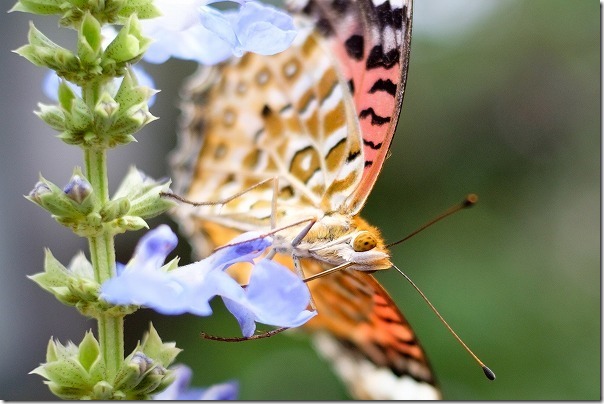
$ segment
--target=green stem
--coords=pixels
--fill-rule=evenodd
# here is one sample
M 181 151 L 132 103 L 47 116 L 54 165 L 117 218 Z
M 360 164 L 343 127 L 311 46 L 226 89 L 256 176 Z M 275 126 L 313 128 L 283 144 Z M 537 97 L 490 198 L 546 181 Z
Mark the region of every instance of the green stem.
M 123 317 L 102 316 L 97 318 L 100 348 L 106 365 L 107 373 L 107 381 L 111 382 L 117 373 L 124 357 L 124 338 Z M 100 235 L 89 238 L 90 253 L 96 281 L 101 283 L 115 275 L 115 251 L 113 234 L 104 230 Z M 107 203 L 109 199 L 106 157 L 106 149 L 85 149 L 85 165 L 88 179 L 92 186 L 96 200 L 96 206 L 102 206 Z

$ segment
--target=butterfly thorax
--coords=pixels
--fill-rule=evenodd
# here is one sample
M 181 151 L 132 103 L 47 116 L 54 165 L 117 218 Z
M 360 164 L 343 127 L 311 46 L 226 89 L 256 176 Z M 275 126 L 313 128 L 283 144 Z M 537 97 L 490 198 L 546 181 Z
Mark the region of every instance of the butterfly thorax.
M 331 265 L 336 266 L 348 263 L 353 263 L 349 269 L 371 272 L 392 267 L 389 257 L 390 257 L 378 229 L 370 225 L 364 220 L 358 216 L 352 217 L 333 212 L 324 216 L 315 223 L 307 234 L 298 245 L 292 247 L 291 242 L 293 233 L 285 235 L 284 239 L 289 239 L 289 245 L 281 243 L 283 247 L 278 249 L 290 249 L 293 254 L 302 258 L 313 258 Z

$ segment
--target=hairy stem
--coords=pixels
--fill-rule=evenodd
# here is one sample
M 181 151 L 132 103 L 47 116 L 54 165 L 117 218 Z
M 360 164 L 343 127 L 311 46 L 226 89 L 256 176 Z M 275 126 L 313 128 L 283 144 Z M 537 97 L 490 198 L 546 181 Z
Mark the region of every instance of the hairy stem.
M 123 360 L 124 354 L 124 338 L 123 317 L 102 316 L 97 318 L 100 348 L 107 368 L 107 380 L 112 382 Z M 96 281 L 101 283 L 115 275 L 115 251 L 113 234 L 106 230 L 95 236 L 89 238 L 90 253 Z M 85 150 L 85 162 L 88 179 L 93 188 L 97 206 L 102 206 L 109 201 L 106 156 L 106 150 L 91 148 Z

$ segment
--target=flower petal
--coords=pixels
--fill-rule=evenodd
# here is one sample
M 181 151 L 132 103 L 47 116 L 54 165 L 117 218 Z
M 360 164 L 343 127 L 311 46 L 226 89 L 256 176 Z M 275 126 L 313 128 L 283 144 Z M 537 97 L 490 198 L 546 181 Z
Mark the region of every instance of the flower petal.
M 246 298 L 242 287 L 223 270 L 237 262 L 250 262 L 264 251 L 272 242 L 271 237 L 262 237 L 256 232 L 245 233 L 231 241 L 231 245 L 227 245 L 206 259 L 167 272 L 159 269 L 168 254 L 174 247 L 177 238 L 167 225 L 163 225 L 144 236 L 138 244 L 134 258 L 119 275 L 105 282 L 101 287 L 101 297 L 110 303 L 124 305 L 135 304 L 152 308 L 160 313 L 172 315 L 188 312 L 200 316 L 210 315 L 212 311 L 209 301 L 216 295 L 223 296 L 237 302 L 245 302 Z
M 245 304 L 241 304 L 233 300 L 223 297 L 223 300 L 226 307 L 236 319 L 241 329 L 243 336 L 247 338 L 252 337 L 256 329 L 256 316 L 254 312 Z
M 256 315 L 256 321 L 266 324 L 287 327 L 293 327 L 300 326 L 318 313 L 307 310 L 310 300 L 310 293 L 307 286 L 298 276 L 277 263 L 265 259 L 256 264 L 250 278 L 249 284 L 246 290 L 246 295 L 251 304 Z
M 162 17 L 142 21 L 143 30 L 146 36 L 153 38 L 155 42 L 150 45 L 143 59 L 151 63 L 162 63 L 171 57 L 187 60 L 191 60 L 210 65 L 222 62 L 232 55 L 240 56 L 246 51 L 269 55 L 285 50 L 292 42 L 296 33 L 291 17 L 273 7 L 263 5 L 254 1 L 230 1 L 242 5 L 239 9 L 220 11 L 206 5 L 216 1 L 200 0 L 181 0 L 187 3 L 174 7 L 174 0 L 159 0 L 158 6 L 163 13 Z
M 262 237 L 261 233 L 251 231 L 242 234 L 231 240 L 228 244 L 217 251 L 208 258 L 213 265 L 222 270 L 236 262 L 252 262 L 252 260 L 262 254 L 264 250 L 272 244 L 272 237 Z
M 163 63 L 171 57 L 184 60 L 192 60 L 202 64 L 211 65 L 222 62 L 232 55 L 231 48 L 229 44 L 220 39 L 217 35 L 198 24 L 184 31 L 174 32 L 168 31 L 162 32 L 162 34 L 154 37 L 155 41 L 149 47 L 144 56 L 146 62 L 158 64 Z
M 221 39 L 227 43 L 233 48 L 237 47 L 239 44 L 236 34 L 229 20 L 223 13 L 211 7 L 205 6 L 201 8 L 200 21 L 205 28 L 215 34 Z
M 225 305 L 238 321 L 244 337 L 250 337 L 254 334 L 256 327 L 255 322 L 282 327 L 294 327 L 302 325 L 317 314 L 317 312 L 306 310 L 310 300 L 310 294 L 307 287 L 301 279 L 284 266 L 266 259 L 256 264 L 252 272 L 249 283 L 245 291 L 246 300 L 235 301 L 223 297 Z
M 157 269 L 161 267 L 170 252 L 176 247 L 178 240 L 176 235 L 167 225 L 163 224 L 145 234 L 138 243 L 133 257 L 126 267 L 134 266 L 151 269 Z
M 296 35 L 296 31 L 290 16 L 270 6 L 264 5 L 254 2 L 246 2 L 239 10 L 238 18 L 235 29 L 239 42 L 244 50 L 265 55 L 272 55 L 280 52 L 288 48 L 293 41 Z
M 189 387 L 192 376 L 192 371 L 188 366 L 180 364 L 176 366 L 172 369 L 175 376 L 174 382 L 163 391 L 152 398 L 156 400 L 236 400 L 239 387 L 237 381 L 231 381 L 211 386 L 207 388 L 191 388 Z

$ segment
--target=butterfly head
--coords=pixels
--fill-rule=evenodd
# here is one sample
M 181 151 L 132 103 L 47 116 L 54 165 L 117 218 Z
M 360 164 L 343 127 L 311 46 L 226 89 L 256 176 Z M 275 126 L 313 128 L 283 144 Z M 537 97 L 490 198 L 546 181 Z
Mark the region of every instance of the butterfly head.
M 312 257 L 334 265 L 340 265 L 346 263 L 354 263 L 349 268 L 355 270 L 370 272 L 391 268 L 390 256 L 378 229 L 368 224 L 362 218 L 354 218 L 347 226 L 329 226 L 328 237 L 331 241 L 321 240 L 320 233 L 309 234 L 311 239 L 315 238 L 316 244 L 309 246 L 308 251 Z M 322 227 L 322 223 L 318 223 L 318 230 Z

